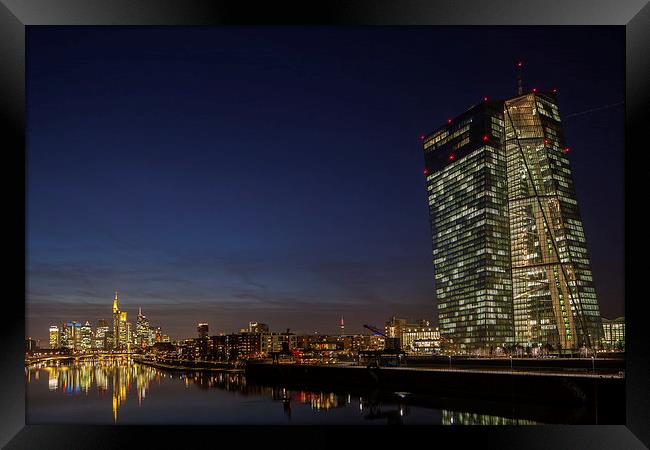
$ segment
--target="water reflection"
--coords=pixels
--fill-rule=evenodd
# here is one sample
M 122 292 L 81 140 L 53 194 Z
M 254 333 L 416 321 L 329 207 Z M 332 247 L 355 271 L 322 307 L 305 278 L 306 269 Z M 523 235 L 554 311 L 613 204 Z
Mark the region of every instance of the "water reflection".
M 540 423 L 531 420 L 521 419 L 513 419 L 504 417 L 482 414 L 442 410 L 442 424 L 445 425 L 535 425 Z
M 120 412 L 128 402 L 136 408 L 124 422 L 134 422 L 139 419 L 158 420 L 164 423 L 173 420 L 183 421 L 189 419 L 181 411 L 190 395 L 182 391 L 194 389 L 193 400 L 206 409 L 206 417 L 216 423 L 225 417 L 234 420 L 230 415 L 233 406 L 242 407 L 255 403 L 260 410 L 250 420 L 278 420 L 272 412 L 281 410 L 286 422 L 317 423 L 328 418 L 335 418 L 341 423 L 379 423 L 392 424 L 417 423 L 503 425 L 528 425 L 536 422 L 489 415 L 435 409 L 427 406 L 409 404 L 409 397 L 403 393 L 387 398 L 385 394 L 374 392 L 358 397 L 349 393 L 313 392 L 276 386 L 249 385 L 243 373 L 221 372 L 191 372 L 169 371 L 135 363 L 127 357 L 78 361 L 73 364 L 55 362 L 41 363 L 26 369 L 26 382 L 44 387 L 29 397 L 31 411 L 37 412 L 46 392 L 96 399 L 95 408 L 112 408 L 112 422 L 120 422 Z M 51 409 L 49 418 L 66 420 L 64 410 L 58 407 L 71 404 L 53 398 L 46 403 Z M 235 393 L 235 397 L 221 398 L 217 401 L 209 395 L 196 394 L 200 391 Z M 157 386 L 154 397 L 159 400 L 157 404 L 147 408 L 153 386 Z M 249 420 L 249 415 L 244 415 L 242 421 Z M 168 402 L 161 408 L 161 400 Z

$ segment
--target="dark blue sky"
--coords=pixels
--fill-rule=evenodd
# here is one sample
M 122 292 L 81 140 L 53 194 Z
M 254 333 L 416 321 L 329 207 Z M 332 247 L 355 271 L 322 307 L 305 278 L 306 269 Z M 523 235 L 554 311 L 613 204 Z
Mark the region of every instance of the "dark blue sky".
M 624 27 L 479 28 L 409 27 L 375 28 L 81 28 L 29 27 L 28 31 L 27 252 L 28 334 L 44 339 L 51 321 L 108 319 L 113 293 L 117 289 L 132 320 L 138 307 L 173 337 L 194 336 L 196 323 L 207 319 L 213 332 L 238 330 L 250 320 L 268 322 L 272 329 L 290 328 L 302 332 L 335 332 L 341 313 L 350 332 L 362 332 L 362 323 L 382 324 L 390 315 L 435 320 L 433 268 L 420 136 L 487 96 L 497 98 L 515 95 L 514 60 L 525 61 L 524 87 L 557 88 L 570 156 L 602 313 L 606 316 L 623 315 L 624 110 L 621 105 L 572 116 L 585 110 L 624 101 Z

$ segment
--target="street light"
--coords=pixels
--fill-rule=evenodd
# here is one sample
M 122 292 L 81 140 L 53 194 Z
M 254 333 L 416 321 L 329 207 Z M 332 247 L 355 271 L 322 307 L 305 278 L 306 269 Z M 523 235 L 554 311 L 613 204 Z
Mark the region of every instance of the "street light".
M 451 355 L 449 355 L 449 367 L 451 370 Z

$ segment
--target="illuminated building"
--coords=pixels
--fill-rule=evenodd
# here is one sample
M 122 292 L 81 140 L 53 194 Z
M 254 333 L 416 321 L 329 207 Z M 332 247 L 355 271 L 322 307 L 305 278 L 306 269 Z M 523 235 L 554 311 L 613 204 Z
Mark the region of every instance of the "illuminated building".
M 150 341 L 149 322 L 147 318 L 142 313 L 141 308 L 139 308 L 136 323 L 136 332 L 135 336 L 134 343 L 136 347 L 146 347 L 152 345 L 152 342 Z
M 207 339 L 208 335 L 208 324 L 206 323 L 199 323 L 197 326 L 197 331 L 199 339 Z
M 51 349 L 54 349 L 59 348 L 60 344 L 59 327 L 55 325 L 53 325 L 49 327 L 49 345 Z
M 507 205 L 506 159 L 503 144 L 503 102 L 481 102 L 424 138 L 425 170 L 433 243 L 433 260 L 435 268 L 435 284 L 440 332 L 461 350 L 513 342 L 513 333 L 512 286 L 511 288 Z
M 405 319 L 401 319 L 393 317 L 385 323 L 385 333 L 387 337 L 400 339 L 400 349 L 414 353 L 433 353 L 440 350 L 440 333 L 438 327 L 431 327 L 428 320 L 422 319 L 416 322 L 409 322 Z
M 430 354 L 438 352 L 441 350 L 441 344 L 440 333 L 438 327 L 424 326 L 423 322 L 414 324 L 407 324 L 406 326 L 402 331 L 402 340 L 401 342 L 403 350 L 418 354 Z
M 157 340 L 156 339 L 156 329 L 152 328 L 154 327 L 149 327 L 148 333 L 149 339 L 149 345 L 153 345 L 157 342 L 161 342 Z
M 623 316 L 615 319 L 610 320 L 603 317 L 602 319 L 603 327 L 603 344 L 606 348 L 620 350 L 625 349 L 625 320 Z
M 63 323 L 59 328 L 59 344 L 60 348 L 70 348 L 68 343 L 69 339 L 69 330 L 65 323 Z
M 36 340 L 30 337 L 28 337 L 25 341 L 25 350 L 29 352 L 36 350 L 38 348 Z
M 66 348 L 73 350 L 80 350 L 80 333 L 81 323 L 74 321 L 65 323 L 61 326 L 60 337 L 60 346 Z
M 127 313 L 124 311 L 120 311 L 119 318 L 119 340 L 118 349 L 125 349 L 128 347 L 130 334 L 130 325 L 127 321 Z
M 422 136 L 425 156 L 425 173 L 432 232 L 436 293 L 440 332 L 454 348 L 461 350 L 492 347 L 515 343 L 527 346 L 550 344 L 559 349 L 598 346 L 602 335 L 602 328 L 581 221 L 577 205 L 555 94 L 535 92 L 500 101 L 482 101 L 428 135 Z
M 79 346 L 81 350 L 87 351 L 92 349 L 93 345 L 93 335 L 90 323 L 87 320 L 84 325 L 80 327 L 80 333 Z
M 125 322 L 126 336 L 126 340 L 125 347 L 130 350 L 130 347 L 133 342 L 134 336 L 134 334 L 132 328 L 132 323 L 130 322 Z
M 228 346 L 229 336 L 223 335 L 219 335 L 215 336 L 212 336 L 209 338 L 211 342 L 210 346 L 213 359 L 222 361 L 227 359 L 228 353 Z
M 109 349 L 108 343 L 110 343 L 109 339 L 107 343 L 107 337 L 110 329 L 105 319 L 99 319 L 96 326 L 94 342 L 94 348 L 101 350 Z
M 566 146 L 555 94 L 551 93 L 531 93 L 506 100 L 504 110 L 508 182 L 508 205 L 510 225 L 515 332 L 515 341 L 524 345 L 549 344 L 562 348 L 598 347 L 602 338 L 602 323 L 587 252 L 585 236 L 574 189 L 568 156 L 570 149 Z
M 266 353 L 283 351 L 284 350 L 297 348 L 297 336 L 288 330 L 285 332 L 275 332 L 265 333 L 261 336 L 263 340 L 262 344 L 263 352 Z
M 112 348 L 118 350 L 121 348 L 120 339 L 123 334 L 121 327 L 121 313 L 119 309 L 118 302 L 118 294 L 116 291 L 113 303 L 112 310 L 113 322 L 112 329 L 113 339 L 113 343 Z
M 388 321 L 386 322 L 385 329 L 385 333 L 388 338 L 395 338 L 400 339 L 400 344 L 402 340 L 402 334 L 403 330 L 406 326 L 406 319 L 400 319 L 393 317 Z
M 255 322 L 249 322 L 248 332 L 253 333 L 265 333 L 269 332 L 269 328 L 267 324 Z
M 242 358 L 248 358 L 257 357 L 261 355 L 262 339 L 262 333 L 253 333 L 245 332 L 239 334 L 238 345 L 238 356 Z

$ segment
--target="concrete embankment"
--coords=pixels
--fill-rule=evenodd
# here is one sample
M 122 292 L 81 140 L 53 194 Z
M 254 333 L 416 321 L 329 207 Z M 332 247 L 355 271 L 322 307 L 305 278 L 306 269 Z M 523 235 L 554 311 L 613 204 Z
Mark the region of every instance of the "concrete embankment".
M 246 367 L 246 377 L 249 382 L 300 386 L 306 389 L 325 389 L 335 391 L 343 389 L 373 389 L 381 391 L 419 393 L 473 400 L 526 402 L 531 404 L 576 406 L 597 404 L 624 410 L 625 394 L 625 380 L 622 376 L 610 375 L 594 375 L 556 372 L 552 373 L 482 370 L 405 368 L 390 367 L 370 368 L 359 366 L 315 366 L 307 365 L 259 364 L 250 362 Z
M 611 373 L 615 374 L 621 371 L 625 371 L 625 361 L 624 357 L 612 358 L 567 358 L 513 358 L 511 362 L 509 358 L 476 358 L 453 356 L 450 361 L 449 356 L 407 356 L 406 361 L 408 367 L 437 367 L 446 368 L 451 365 L 455 368 L 492 368 L 509 369 L 512 363 L 513 370 L 555 371 L 591 373 L 593 369 L 596 373 Z
M 140 364 L 158 368 L 170 370 L 195 371 L 199 371 L 234 372 L 243 373 L 245 369 L 232 366 L 233 365 L 222 363 L 211 363 L 188 361 L 156 361 L 138 358 L 134 358 L 134 361 Z

